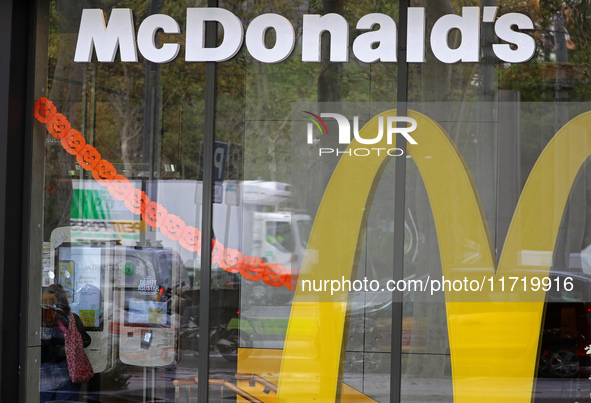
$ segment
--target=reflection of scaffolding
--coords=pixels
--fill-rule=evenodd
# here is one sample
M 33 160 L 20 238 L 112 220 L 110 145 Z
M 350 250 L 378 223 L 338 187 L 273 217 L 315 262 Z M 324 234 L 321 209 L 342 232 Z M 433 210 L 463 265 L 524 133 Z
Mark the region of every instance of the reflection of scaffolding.
M 173 382 L 175 389 L 175 400 L 177 403 L 186 402 L 192 402 L 192 396 L 194 395 L 197 402 L 198 393 L 193 393 L 193 388 L 197 389 L 198 377 L 189 377 L 191 378 L 175 379 Z M 264 402 L 253 396 L 231 382 L 223 379 L 209 379 L 209 386 L 216 386 L 220 388 L 220 399 L 224 399 L 224 389 L 228 389 L 234 394 L 248 402 L 257 403 L 264 403 Z M 268 390 L 276 394 L 277 387 L 264 379 L 256 375 L 236 375 L 236 379 L 242 379 L 261 383 Z

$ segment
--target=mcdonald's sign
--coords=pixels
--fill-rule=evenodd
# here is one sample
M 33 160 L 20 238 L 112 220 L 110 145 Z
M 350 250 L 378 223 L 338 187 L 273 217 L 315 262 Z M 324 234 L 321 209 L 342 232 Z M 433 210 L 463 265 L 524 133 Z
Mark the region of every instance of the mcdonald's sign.
M 520 196 L 500 258 L 497 262 L 478 193 L 463 158 L 447 133 L 435 121 L 424 115 L 410 111 L 407 115 L 417 121 L 417 128 L 412 134 L 419 145 L 408 145 L 407 152 L 412 156 L 426 188 L 436 228 L 443 274 L 447 278 L 476 278 L 517 276 L 521 278 L 548 276 L 559 228 L 571 189 L 578 174 L 591 152 L 591 113 L 585 113 L 573 119 L 560 130 L 545 147 L 532 170 Z M 520 289 L 500 291 L 493 293 L 470 294 L 446 291 L 446 309 L 451 360 L 454 402 L 530 402 L 532 398 L 546 294 L 543 290 Z M 343 358 L 346 344 L 347 291 L 312 295 L 298 288 L 295 293 L 284 347 L 280 359 L 277 402 L 307 401 L 335 402 L 340 399 Z M 365 158 L 353 158 L 344 153 L 333 173 L 318 210 L 308 245 L 309 251 L 301 270 L 300 280 L 339 279 L 354 279 L 366 211 L 387 156 L 375 154 Z M 387 111 L 373 118 L 361 130 L 360 137 L 368 138 L 377 132 L 380 118 L 393 115 L 396 111 Z M 468 243 L 480 245 L 480 253 L 468 262 L 463 256 Z M 239 367 L 249 357 L 245 354 L 239 356 Z M 360 143 L 353 141 L 349 147 L 355 147 Z

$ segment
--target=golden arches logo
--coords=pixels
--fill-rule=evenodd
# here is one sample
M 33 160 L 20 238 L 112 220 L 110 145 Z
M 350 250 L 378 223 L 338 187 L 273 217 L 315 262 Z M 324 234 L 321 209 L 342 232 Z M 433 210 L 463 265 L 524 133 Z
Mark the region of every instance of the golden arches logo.
M 523 190 L 514 214 L 500 259 L 497 265 L 478 193 L 462 157 L 447 133 L 434 120 L 415 112 L 410 112 L 419 125 L 413 134 L 420 145 L 408 147 L 425 185 L 431 205 L 438 238 L 443 275 L 447 278 L 482 275 L 498 277 L 516 275 L 522 278 L 548 276 L 559 227 L 575 178 L 591 152 L 591 113 L 582 114 L 565 125 L 546 146 L 534 167 Z M 455 402 L 531 402 L 544 305 L 545 292 L 520 291 L 481 294 L 480 300 L 462 293 L 446 293 L 446 307 Z M 314 297 L 298 288 L 295 294 L 281 362 L 277 401 L 285 402 L 309 400 L 331 402 L 338 400 L 341 381 L 347 309 L 347 292 L 342 292 Z M 309 252 L 304 261 L 299 280 L 354 279 L 367 207 L 371 202 L 375 183 L 379 178 L 387 157 L 374 155 L 367 158 L 353 158 L 344 154 L 334 172 L 321 202 L 308 243 Z M 375 117 L 362 128 L 362 135 L 375 134 L 380 116 L 392 115 L 396 111 L 387 111 Z M 465 263 L 465 248 L 470 242 L 481 246 L 478 257 Z M 525 254 L 538 255 L 538 259 L 523 259 Z M 349 147 L 358 147 L 354 141 Z

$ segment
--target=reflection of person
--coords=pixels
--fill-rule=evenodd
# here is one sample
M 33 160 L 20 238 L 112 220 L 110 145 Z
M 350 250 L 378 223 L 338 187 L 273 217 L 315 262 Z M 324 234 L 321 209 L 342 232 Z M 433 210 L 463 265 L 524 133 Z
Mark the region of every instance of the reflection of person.
M 65 343 L 64 335 L 59 327 L 58 321 L 62 322 L 65 327 L 69 327 L 70 310 L 66 290 L 59 284 L 53 284 L 43 290 L 41 349 L 40 399 L 41 403 L 54 400 L 77 401 L 81 385 L 72 383 L 69 376 L 66 358 Z M 80 318 L 74 313 L 76 326 L 82 337 L 84 347 L 90 345 L 91 339 L 85 330 Z

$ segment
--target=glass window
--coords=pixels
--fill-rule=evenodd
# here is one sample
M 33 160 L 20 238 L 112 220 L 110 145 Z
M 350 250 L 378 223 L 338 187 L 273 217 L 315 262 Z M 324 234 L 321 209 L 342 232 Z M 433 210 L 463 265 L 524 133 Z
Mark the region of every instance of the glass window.
M 221 1 L 217 10 L 173 1 L 84 3 L 68 0 L 48 2 L 49 31 L 37 33 L 39 44 L 47 40 L 47 76 L 32 117 L 45 140 L 43 164 L 34 168 L 35 182 L 45 184 L 32 195 L 43 202 L 43 228 L 43 263 L 29 267 L 29 278 L 41 278 L 41 289 L 35 284 L 30 305 L 42 307 L 39 364 L 28 375 L 39 382 L 42 402 L 72 398 L 88 401 L 185 401 L 200 395 L 195 378 L 207 376 L 209 400 L 318 400 L 387 401 L 400 394 L 401 401 L 503 399 L 585 399 L 587 394 L 591 262 L 586 160 L 589 153 L 587 6 L 583 4 L 485 3 L 447 1 L 403 8 L 396 2 L 282 0 L 244 3 Z M 86 341 L 86 352 L 96 375 L 84 386 L 69 382 L 62 326 L 73 320 Z M 236 48 L 216 63 L 192 62 L 191 52 L 224 53 L 227 46 Z M 90 35 L 97 26 L 87 62 L 74 62 L 83 37 Z M 529 48 L 532 58 L 519 63 L 506 60 L 508 55 Z M 217 20 L 217 30 L 194 26 L 207 10 L 206 21 Z M 408 32 L 401 32 L 401 13 L 410 13 Z M 279 62 L 265 62 L 275 50 L 285 53 Z M 204 262 L 203 244 L 209 249 L 211 233 L 211 261 Z M 404 50 L 411 63 L 393 61 Z M 173 50 L 162 64 L 155 56 Z M 199 342 L 210 340 L 205 352 Z

